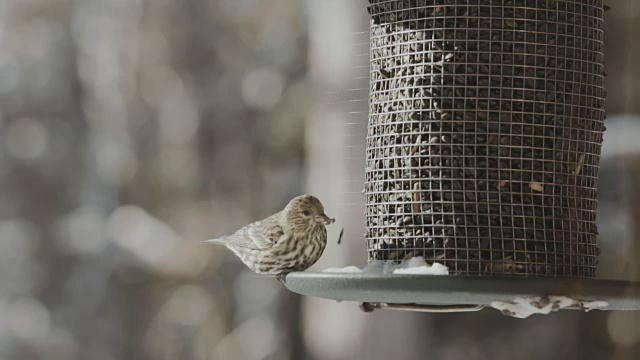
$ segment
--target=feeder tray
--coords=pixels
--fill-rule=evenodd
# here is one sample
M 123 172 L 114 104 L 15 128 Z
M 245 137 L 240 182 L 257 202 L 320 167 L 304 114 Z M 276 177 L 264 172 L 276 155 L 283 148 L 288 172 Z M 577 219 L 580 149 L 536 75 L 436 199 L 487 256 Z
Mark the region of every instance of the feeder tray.
M 640 311 L 640 282 L 588 279 L 501 277 L 410 275 L 400 274 L 334 273 L 312 272 L 294 272 L 286 276 L 285 285 L 290 291 L 303 295 L 341 301 L 359 302 L 363 311 L 367 312 L 379 309 L 388 309 L 430 312 L 455 312 L 478 311 L 494 302 L 512 302 L 517 298 L 530 298 L 548 295 L 553 296 L 562 296 L 581 301 L 606 301 L 608 306 L 598 310 Z M 580 310 L 576 306 L 565 309 Z

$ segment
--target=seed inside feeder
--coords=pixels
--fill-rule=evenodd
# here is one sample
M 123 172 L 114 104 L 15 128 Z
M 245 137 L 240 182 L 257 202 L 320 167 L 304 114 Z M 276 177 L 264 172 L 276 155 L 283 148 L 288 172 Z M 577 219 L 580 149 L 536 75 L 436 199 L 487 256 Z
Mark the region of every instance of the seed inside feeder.
M 515 0 L 498 4 L 491 0 L 435 0 L 428 2 L 401 0 L 370 0 L 371 28 L 371 80 L 365 192 L 369 260 L 400 260 L 418 256 L 445 264 L 452 273 L 594 277 L 597 260 L 595 213 L 596 207 L 596 187 L 604 117 L 602 0 L 567 1 Z

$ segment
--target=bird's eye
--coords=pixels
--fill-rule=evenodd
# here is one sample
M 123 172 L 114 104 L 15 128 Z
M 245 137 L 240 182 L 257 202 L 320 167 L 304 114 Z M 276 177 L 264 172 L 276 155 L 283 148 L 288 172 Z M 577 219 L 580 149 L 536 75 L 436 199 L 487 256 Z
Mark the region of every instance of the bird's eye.
M 311 213 L 307 210 L 304 210 L 303 213 L 304 216 L 309 216 L 310 214 Z

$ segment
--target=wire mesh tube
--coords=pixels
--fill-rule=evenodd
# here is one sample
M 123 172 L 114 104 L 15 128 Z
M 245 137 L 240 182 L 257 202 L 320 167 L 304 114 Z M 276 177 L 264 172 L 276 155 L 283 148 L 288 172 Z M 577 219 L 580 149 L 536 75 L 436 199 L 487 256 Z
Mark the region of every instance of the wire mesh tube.
M 369 260 L 398 260 L 418 256 L 447 265 L 452 272 L 462 274 L 511 274 L 541 276 L 594 277 L 597 264 L 596 192 L 600 152 L 604 129 L 603 0 L 368 0 L 371 18 L 370 99 L 365 190 L 367 237 Z

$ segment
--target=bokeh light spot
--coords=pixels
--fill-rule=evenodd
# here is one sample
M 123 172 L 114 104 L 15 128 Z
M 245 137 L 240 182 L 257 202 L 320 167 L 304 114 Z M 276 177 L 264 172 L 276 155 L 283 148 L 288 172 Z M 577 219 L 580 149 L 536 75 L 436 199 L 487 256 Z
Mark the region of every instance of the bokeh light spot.
M 41 122 L 31 118 L 20 118 L 10 123 L 7 132 L 7 145 L 10 153 L 17 158 L 24 159 L 33 159 L 43 155 L 47 147 L 48 139 L 48 134 L 47 130 Z
M 263 110 L 267 110 L 273 108 L 280 100 L 284 87 L 284 80 L 282 74 L 277 70 L 269 68 L 258 68 L 247 72 L 243 78 L 242 89 L 242 94 L 244 101 L 248 106 Z

